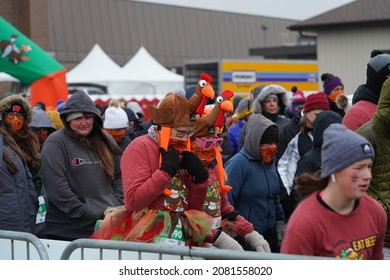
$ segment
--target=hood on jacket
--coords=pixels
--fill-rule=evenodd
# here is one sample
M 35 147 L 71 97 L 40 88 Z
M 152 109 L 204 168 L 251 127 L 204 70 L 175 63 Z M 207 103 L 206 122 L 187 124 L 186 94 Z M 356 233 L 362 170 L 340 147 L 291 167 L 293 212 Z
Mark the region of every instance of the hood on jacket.
M 30 122 L 30 127 L 39 128 L 46 128 L 54 130 L 52 131 L 56 130 L 56 128 L 47 113 L 41 109 L 37 107 L 34 107 L 33 110 L 33 118 L 31 124 Z
M 277 96 L 279 101 L 278 100 L 280 110 L 279 111 L 279 115 L 283 115 L 286 113 L 286 109 L 290 106 L 290 102 L 286 89 L 279 85 L 275 84 L 271 84 L 264 87 L 256 98 L 253 102 L 253 112 L 254 114 L 258 114 L 262 113 L 262 105 L 265 100 L 272 94 L 276 95 Z
M 247 151 L 255 158 L 260 161 L 261 161 L 263 157 L 260 152 L 260 144 L 264 133 L 270 126 L 274 126 L 278 127 L 276 124 L 267 118 L 260 114 L 255 114 L 251 116 L 246 124 L 246 133 L 244 142 L 244 146 Z
M 24 123 L 28 125 L 31 123 L 33 114 L 32 109 L 27 99 L 22 96 L 23 95 L 17 94 L 11 94 L 13 95 L 9 95 L 1 100 L 0 101 L 0 114 L 3 115 L 10 108 L 12 104 L 17 103 L 18 103 L 22 106 L 24 110 L 26 115 L 25 116 Z
M 85 92 L 81 91 L 75 91 L 69 98 L 60 114 L 61 121 L 63 122 L 64 126 L 69 127 L 69 126 L 66 121 L 66 118 L 68 114 L 72 113 L 81 112 L 90 113 L 94 114 L 95 118 L 95 119 L 101 128 L 103 126 L 103 122 L 101 117 L 98 113 L 95 105 L 92 100 Z
M 358 102 L 362 100 L 365 100 L 375 104 L 378 104 L 379 98 L 379 93 L 375 93 L 368 88 L 365 84 L 363 84 L 358 87 L 353 95 L 352 104 L 353 105 Z
M 321 148 L 323 141 L 323 133 L 331 124 L 336 123 L 341 123 L 342 121 L 342 117 L 337 113 L 333 111 L 327 110 L 329 111 L 324 111 L 318 114 L 315 120 L 313 130 L 313 146 L 316 147 Z M 337 139 L 334 140 L 337 141 Z

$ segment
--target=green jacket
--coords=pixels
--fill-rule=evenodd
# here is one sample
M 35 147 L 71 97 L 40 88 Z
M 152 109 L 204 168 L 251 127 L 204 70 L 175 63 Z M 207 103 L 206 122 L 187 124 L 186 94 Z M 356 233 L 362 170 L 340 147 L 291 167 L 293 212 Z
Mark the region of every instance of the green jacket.
M 355 131 L 371 142 L 375 151 L 376 157 L 372 170 L 372 180 L 368 191 L 369 195 L 378 201 L 384 208 L 388 217 L 388 222 L 385 243 L 385 247 L 390 248 L 390 219 L 389 221 L 390 213 L 390 79 L 387 79 L 383 85 L 380 96 L 376 112 L 372 120 L 371 120 Z

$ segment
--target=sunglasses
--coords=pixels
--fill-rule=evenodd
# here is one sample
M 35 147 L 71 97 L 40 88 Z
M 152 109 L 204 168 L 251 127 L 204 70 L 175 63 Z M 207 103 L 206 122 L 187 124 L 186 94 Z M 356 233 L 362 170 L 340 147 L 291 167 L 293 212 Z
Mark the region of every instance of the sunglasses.
M 212 147 L 217 148 L 218 148 L 222 145 L 223 141 L 223 138 L 207 139 L 203 140 L 199 138 L 195 138 L 195 140 L 201 144 L 203 149 L 204 150 L 208 150 L 212 148 Z
M 7 112 L 6 114 L 5 112 L 5 117 L 8 118 L 14 118 L 16 115 L 16 118 L 21 119 L 22 119 L 26 116 L 25 115 L 24 113 L 12 112 Z

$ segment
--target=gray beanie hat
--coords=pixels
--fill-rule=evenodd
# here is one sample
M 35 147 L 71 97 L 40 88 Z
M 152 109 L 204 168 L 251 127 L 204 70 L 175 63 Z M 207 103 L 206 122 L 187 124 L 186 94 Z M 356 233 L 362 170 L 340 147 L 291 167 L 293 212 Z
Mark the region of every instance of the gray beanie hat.
M 362 136 L 340 124 L 332 124 L 324 131 L 323 138 L 323 143 L 321 153 L 321 178 L 327 178 L 332 174 L 341 170 L 362 159 L 369 158 L 375 159 L 374 149 L 368 140 Z
M 373 91 L 378 94 L 381 92 L 382 85 L 390 74 L 390 55 L 374 49 L 371 53 L 371 58 L 367 65 L 366 76 L 367 78 L 366 83 L 367 87 Z

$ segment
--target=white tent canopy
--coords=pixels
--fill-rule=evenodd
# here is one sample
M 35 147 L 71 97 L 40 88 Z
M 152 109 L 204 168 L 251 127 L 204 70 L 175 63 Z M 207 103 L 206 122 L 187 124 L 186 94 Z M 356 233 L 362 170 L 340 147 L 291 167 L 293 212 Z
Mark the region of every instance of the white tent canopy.
M 160 98 L 164 97 L 166 93 L 170 92 L 177 88 L 183 88 L 184 82 L 184 77 L 168 70 L 155 59 L 150 54 L 143 46 L 137 52 L 122 68 L 122 74 L 123 82 L 118 82 L 114 81 L 109 84 L 108 93 L 111 95 L 129 96 L 134 95 L 151 95 Z
M 121 76 L 122 71 L 121 67 L 114 62 L 102 49 L 97 43 L 94 46 L 84 59 L 74 68 L 66 74 L 67 84 L 82 83 L 89 83 L 102 85 L 107 86 L 110 82 L 115 81 L 122 80 Z
M 144 47 L 140 47 L 140 48 L 137 52 L 122 68 L 124 74 L 128 79 L 132 81 L 149 82 L 165 82 L 169 81 L 174 82 L 183 82 L 184 80 L 183 76 L 177 74 L 172 72 L 167 69 L 156 60 Z

